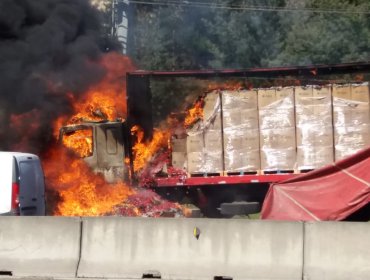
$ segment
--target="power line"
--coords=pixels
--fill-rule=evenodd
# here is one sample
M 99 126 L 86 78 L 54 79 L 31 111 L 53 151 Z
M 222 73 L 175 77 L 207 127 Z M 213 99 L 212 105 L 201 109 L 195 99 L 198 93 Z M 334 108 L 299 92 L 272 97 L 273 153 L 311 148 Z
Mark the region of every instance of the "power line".
M 165 1 L 157 1 L 151 2 L 147 0 L 131 0 L 130 3 L 137 4 L 141 4 L 157 6 L 171 6 L 194 7 L 212 9 L 238 10 L 250 11 L 273 12 L 307 12 L 316 13 L 339 14 L 359 14 L 370 15 L 370 10 L 363 10 L 329 9 L 303 8 L 295 8 L 272 6 L 264 6 L 242 5 L 227 5 L 215 3 L 208 2 L 188 1 L 175 1 L 171 0 Z

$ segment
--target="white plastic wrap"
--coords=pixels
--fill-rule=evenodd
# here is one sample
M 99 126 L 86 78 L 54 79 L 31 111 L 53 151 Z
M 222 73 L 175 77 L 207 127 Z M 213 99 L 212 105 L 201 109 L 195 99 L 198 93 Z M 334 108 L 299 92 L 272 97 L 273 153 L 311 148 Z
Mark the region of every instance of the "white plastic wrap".
M 257 105 L 257 91 L 253 90 L 237 90 L 235 91 L 223 91 L 222 94 L 223 131 L 224 151 L 224 159 L 225 171 L 230 172 L 254 172 L 260 169 L 259 144 L 258 116 Z
M 259 133 L 258 128 L 250 129 L 246 126 L 240 125 L 239 126 L 229 127 L 224 129 L 223 140 L 224 138 L 224 148 L 225 170 L 229 172 L 238 171 L 238 172 L 245 171 L 256 171 L 260 169 L 259 146 Z
M 369 102 L 369 87 L 368 83 L 364 83 L 360 84 L 333 85 L 333 92 L 334 124 L 335 154 L 335 160 L 339 160 L 356 152 L 370 145 L 370 125 Z
M 278 149 L 262 148 L 260 152 L 261 152 L 261 169 L 267 171 L 275 171 L 277 172 L 287 170 L 293 170 L 295 166 L 296 162 L 296 147 L 287 148 L 283 149 L 283 148 Z
M 258 94 L 259 118 L 260 136 L 261 169 L 267 171 L 275 171 L 292 170 L 296 168 L 296 151 L 294 105 L 294 91 L 292 87 L 287 87 L 285 88 L 281 88 L 259 89 Z
M 305 87 L 295 87 L 295 94 L 296 118 L 297 148 L 297 168 L 300 170 L 316 169 L 331 163 L 334 159 L 332 119 L 331 92 L 330 86 L 323 87 L 313 86 L 307 86 Z
M 252 150 L 240 149 L 229 150 L 225 156 L 225 167 L 226 171 L 231 172 L 252 172 L 256 171 L 260 169 L 260 154 L 259 149 Z

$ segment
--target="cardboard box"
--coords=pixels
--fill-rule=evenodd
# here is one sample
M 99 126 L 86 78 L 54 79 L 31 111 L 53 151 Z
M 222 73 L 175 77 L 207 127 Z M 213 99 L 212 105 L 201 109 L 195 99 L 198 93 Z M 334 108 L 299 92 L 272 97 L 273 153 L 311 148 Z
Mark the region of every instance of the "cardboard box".
M 261 170 L 260 169 L 260 157 L 259 150 L 249 150 L 247 151 L 242 149 L 240 150 L 234 150 L 230 153 L 229 154 L 225 154 L 225 170 L 229 172 L 253 171 Z
M 291 170 L 293 170 L 296 168 L 296 148 L 279 149 L 262 148 L 260 152 L 261 152 L 261 169 L 267 171 Z
M 204 119 L 202 123 L 201 124 L 201 129 L 208 130 L 206 129 L 215 130 L 221 130 L 222 125 L 221 122 L 221 112 L 219 111 L 218 110 L 217 114 L 213 115 L 209 118 L 208 119 Z
M 327 85 L 325 86 L 313 86 L 312 96 L 314 97 L 323 98 L 329 101 L 330 104 L 331 102 L 332 91 L 331 86 Z
M 204 100 L 203 115 L 203 119 L 206 120 L 210 118 L 212 118 L 212 116 L 220 113 L 221 109 L 220 95 L 219 91 L 212 91 L 205 96 Z
M 352 84 L 351 87 L 351 100 L 361 102 L 369 103 L 369 84 L 367 81 L 366 83 L 356 84 Z
M 204 154 L 203 152 L 192 152 L 187 154 L 187 171 L 190 173 L 200 173 L 204 172 L 205 168 L 204 170 L 205 161 Z
M 293 88 L 278 88 L 277 91 L 274 87 L 274 89 L 261 89 L 258 91 L 259 117 L 259 127 L 262 129 L 267 129 L 288 127 L 295 126 L 294 101 Z
M 205 158 L 204 164 L 203 171 L 207 173 L 223 172 L 223 162 L 222 151 L 221 149 L 217 151 L 213 151 L 207 150 L 206 151 L 204 155 L 204 160 Z
M 225 153 L 229 152 L 233 150 L 241 150 L 239 149 L 250 150 L 259 149 L 259 133 L 258 129 L 251 130 L 245 127 L 238 127 L 235 129 L 230 129 L 224 130 L 223 138 L 224 140 L 224 147 Z
M 236 126 L 242 126 L 254 129 L 258 129 L 258 113 L 257 108 L 252 108 L 254 109 L 240 109 L 236 110 L 226 109 L 223 110 L 223 128 L 225 129 L 230 128 Z
M 332 107 L 330 103 L 328 104 L 313 105 L 301 106 L 297 106 L 296 109 L 296 125 L 298 126 L 311 125 L 319 125 L 323 126 L 332 125 Z
M 347 100 L 351 100 L 351 86 L 348 84 L 344 84 L 346 85 L 333 85 L 332 91 L 333 97 L 334 98 L 344 99 Z
M 187 138 L 186 145 L 187 149 L 187 153 L 202 152 L 204 147 L 204 136 L 203 132 L 199 131 L 200 132 L 195 132 L 189 133 L 188 137 Z
M 186 153 L 187 151 L 186 142 L 187 144 L 187 138 L 179 138 L 171 137 L 171 146 L 172 152 L 177 152 Z
M 248 129 L 242 131 L 243 133 L 241 136 L 241 140 L 242 148 L 245 149 L 252 150 L 259 149 L 259 137 L 260 139 L 259 131 L 256 129 L 252 130 Z
M 242 123 L 242 118 L 241 111 L 239 110 L 224 109 L 223 112 L 223 127 L 224 129 L 227 128 L 241 125 Z
M 257 108 L 257 90 L 224 90 L 226 91 L 222 91 L 222 106 L 224 110 L 233 109 L 231 110 L 242 109 L 253 109 Z
M 296 138 L 295 127 L 289 127 L 291 128 L 269 129 L 260 130 L 260 145 L 261 149 L 279 150 L 281 149 L 294 148 L 295 150 L 296 144 Z
M 346 145 L 336 145 L 335 148 L 335 161 L 341 160 L 347 157 L 351 156 L 357 152 L 365 148 L 360 146 Z M 369 143 L 366 147 L 369 147 L 370 145 Z
M 258 108 L 261 109 L 259 110 L 267 108 L 265 107 L 268 106 L 276 102 L 276 89 L 274 88 L 271 88 L 267 89 L 258 89 Z
M 279 87 L 277 88 L 276 89 L 276 100 L 287 99 L 291 100 L 293 105 L 294 103 L 293 104 L 294 96 L 294 87 Z
M 295 105 L 296 107 L 315 106 L 330 105 L 331 107 L 331 88 L 328 86 L 323 87 L 317 86 L 308 86 L 304 87 L 296 87 L 295 90 Z
M 172 152 L 172 166 L 175 168 L 183 170 L 187 168 L 187 161 L 186 152 Z
M 294 88 L 295 94 L 295 103 L 296 105 L 300 105 L 302 101 L 306 100 L 307 98 L 311 98 L 313 95 L 313 87 L 311 86 L 298 86 Z
M 351 127 L 335 127 L 334 132 L 334 140 L 335 146 L 346 146 L 354 151 L 360 149 L 362 149 L 370 145 L 370 124 L 366 125 L 362 125 Z
M 313 146 L 309 147 L 297 147 L 297 166 L 299 170 L 317 169 L 329 164 L 331 164 L 334 160 L 334 150 L 333 146 Z
M 258 111 L 256 107 L 255 108 L 249 109 L 243 109 L 240 111 L 241 119 L 241 124 L 250 129 L 258 129 L 259 125 L 258 116 Z
M 295 126 L 294 108 L 293 107 L 289 109 L 287 109 L 283 108 L 259 111 L 259 126 L 262 130 L 263 129 L 282 128 Z
M 206 130 L 204 133 L 204 147 L 206 151 L 212 151 L 218 152 L 222 151 L 222 135 L 221 130 Z
M 370 124 L 370 120 L 369 103 L 359 103 L 356 101 L 339 99 L 335 98 L 333 101 L 334 112 L 333 114 L 334 118 L 333 122 L 335 127 L 340 126 L 355 126 L 365 124 Z
M 297 146 L 299 147 L 306 146 L 304 147 L 313 146 L 333 146 L 334 143 L 333 130 L 332 126 L 307 125 L 303 126 L 297 126 L 296 128 L 297 142 Z

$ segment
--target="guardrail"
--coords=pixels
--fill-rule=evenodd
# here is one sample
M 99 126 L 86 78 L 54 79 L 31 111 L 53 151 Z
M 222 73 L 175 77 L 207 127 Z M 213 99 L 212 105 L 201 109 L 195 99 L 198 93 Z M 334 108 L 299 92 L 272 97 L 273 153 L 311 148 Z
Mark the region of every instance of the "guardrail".
M 40 217 L 0 217 L 0 274 L 15 277 L 92 278 L 128 278 L 141 279 L 150 278 L 173 279 L 305 279 L 315 280 L 336 279 L 370 279 L 370 223 L 328 222 L 309 223 L 295 222 L 260 221 L 240 219 L 212 219 L 130 218 L 112 217 L 90 218 Z

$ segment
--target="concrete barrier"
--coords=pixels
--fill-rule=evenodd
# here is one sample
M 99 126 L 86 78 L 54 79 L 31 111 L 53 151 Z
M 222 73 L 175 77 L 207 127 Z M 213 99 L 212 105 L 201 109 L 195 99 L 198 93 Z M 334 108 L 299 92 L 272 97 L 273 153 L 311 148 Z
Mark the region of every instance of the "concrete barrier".
M 77 276 L 82 277 L 113 278 L 131 278 L 156 277 L 160 275 L 162 279 L 212 279 L 216 276 L 232 277 L 234 279 L 301 279 L 303 267 L 303 224 L 287 222 L 250 221 L 243 219 L 220 220 L 214 219 L 156 219 L 105 217 L 104 219 L 94 218 L 83 218 L 83 226 L 81 258 Z
M 80 249 L 81 220 L 77 218 L 47 217 L 0 217 L 0 271 L 2 275 L 22 276 L 74 277 L 76 272 L 79 259 Z
M 305 230 L 304 255 L 304 279 L 315 280 L 364 280 L 370 279 L 370 223 L 340 222 L 323 222 L 319 223 L 305 223 Z

